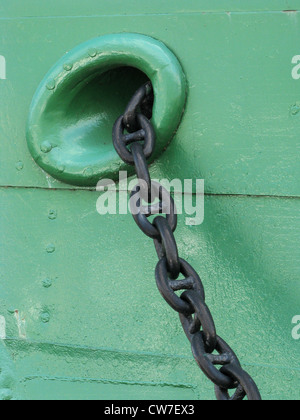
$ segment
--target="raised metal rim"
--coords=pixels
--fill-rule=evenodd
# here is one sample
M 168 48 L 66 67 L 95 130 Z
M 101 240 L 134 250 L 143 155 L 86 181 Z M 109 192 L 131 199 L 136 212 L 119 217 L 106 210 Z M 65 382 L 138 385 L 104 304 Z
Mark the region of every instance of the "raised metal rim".
M 155 98 L 152 121 L 153 126 L 157 134 L 157 145 L 153 159 L 157 158 L 171 140 L 179 125 L 184 109 L 187 90 L 186 79 L 180 63 L 173 53 L 161 42 L 147 36 L 138 34 L 123 33 L 103 36 L 84 43 L 75 48 L 58 61 L 45 77 L 39 86 L 34 96 L 30 109 L 27 127 L 27 140 L 29 149 L 36 163 L 53 177 L 66 183 L 81 186 L 95 186 L 99 179 L 110 176 L 113 180 L 119 170 L 124 170 L 125 166 L 121 164 L 117 156 L 113 157 L 111 162 L 104 162 L 100 155 L 98 161 L 92 165 L 92 175 L 84 171 L 87 165 L 73 167 L 69 157 L 65 156 L 65 164 L 61 157 L 57 160 L 58 150 L 53 157 L 51 151 L 47 153 L 41 150 L 48 137 L 55 135 L 55 120 L 52 125 L 50 133 L 43 123 L 49 108 L 66 93 L 72 91 L 80 81 L 96 70 L 103 73 L 110 69 L 125 66 L 135 67 L 146 74 L 152 82 Z

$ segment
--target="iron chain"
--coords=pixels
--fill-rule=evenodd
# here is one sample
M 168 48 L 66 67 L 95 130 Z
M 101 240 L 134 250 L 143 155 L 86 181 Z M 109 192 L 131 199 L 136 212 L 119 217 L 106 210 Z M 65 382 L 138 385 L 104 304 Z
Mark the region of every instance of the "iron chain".
M 205 293 L 201 279 L 189 263 L 179 257 L 177 245 L 174 235 L 177 225 L 177 215 L 174 201 L 169 192 L 159 184 L 151 181 L 147 161 L 153 154 L 155 147 L 155 133 L 151 123 L 152 111 L 154 98 L 152 86 L 149 81 L 137 91 L 126 108 L 125 113 L 116 121 L 113 131 L 113 140 L 114 146 L 121 159 L 126 163 L 135 167 L 139 183 L 133 190 L 130 197 L 131 211 L 136 223 L 145 234 L 153 239 L 159 260 L 155 273 L 157 286 L 162 296 L 173 309 L 178 312 L 182 326 L 191 344 L 193 354 L 197 363 L 206 376 L 214 383 L 217 400 L 242 400 L 247 396 L 249 400 L 261 400 L 260 393 L 253 379 L 243 370 L 237 357 L 228 344 L 217 335 L 213 318 L 205 300 Z M 152 223 L 148 220 L 152 215 L 156 216 Z M 235 390 L 234 394 L 230 397 L 229 390 Z M 182 291 L 181 296 L 176 295 L 178 291 Z M 215 366 L 221 366 L 220 370 Z

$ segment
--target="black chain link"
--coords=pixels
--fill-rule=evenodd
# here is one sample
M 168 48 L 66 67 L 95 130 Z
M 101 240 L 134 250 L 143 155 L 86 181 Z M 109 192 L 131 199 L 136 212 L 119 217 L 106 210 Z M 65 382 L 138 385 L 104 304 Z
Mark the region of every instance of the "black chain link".
M 149 81 L 139 89 L 129 103 L 124 114 L 116 121 L 113 131 L 113 141 L 115 149 L 124 162 L 134 166 L 140 183 L 131 192 L 130 203 L 131 211 L 137 224 L 146 235 L 153 239 L 159 260 L 155 274 L 157 286 L 162 296 L 171 307 L 179 313 L 181 324 L 191 344 L 193 354 L 199 366 L 204 373 L 215 385 L 215 392 L 218 400 L 242 400 L 247 396 L 249 400 L 262 400 L 259 391 L 253 379 L 243 370 L 237 357 L 228 344 L 217 335 L 215 325 L 210 311 L 205 302 L 205 294 L 202 281 L 191 265 L 179 257 L 174 232 L 177 226 L 177 214 L 174 201 L 169 192 L 159 184 L 151 181 L 147 161 L 152 156 L 155 146 L 155 133 L 150 120 L 152 112 L 154 98 L 152 86 Z M 152 215 L 157 215 L 152 223 L 148 220 Z M 176 295 L 177 291 L 184 291 L 180 296 Z M 232 397 L 229 390 L 236 390 Z M 220 370 L 215 366 L 221 366 Z M 160 216 L 165 213 L 166 217 Z

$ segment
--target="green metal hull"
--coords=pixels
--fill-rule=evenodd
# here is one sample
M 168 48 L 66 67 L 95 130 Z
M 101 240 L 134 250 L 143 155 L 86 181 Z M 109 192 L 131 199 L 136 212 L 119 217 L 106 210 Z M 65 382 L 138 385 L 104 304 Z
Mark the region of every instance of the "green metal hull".
M 51 177 L 36 164 L 27 147 L 26 126 L 32 98 L 40 82 L 49 70 L 64 54 L 83 42 L 106 34 L 127 32 L 147 35 L 163 42 L 179 59 L 188 82 L 188 97 L 182 122 L 174 138 L 164 153 L 150 166 L 153 178 L 205 179 L 205 220 L 200 226 L 186 226 L 185 215 L 180 216 L 176 235 L 180 253 L 199 273 L 205 286 L 208 303 L 215 319 L 218 333 L 232 346 L 246 369 L 256 381 L 264 399 L 299 399 L 299 346 L 300 250 L 299 246 L 300 176 L 299 154 L 300 102 L 300 27 L 300 0 L 248 1 L 201 1 L 126 1 L 45 2 L 11 0 L 0 6 L 0 96 L 0 210 L 0 399 L 214 399 L 214 389 L 196 365 L 177 316 L 166 305 L 157 290 L 154 278 L 156 258 L 152 243 L 141 235 L 130 215 L 100 216 L 95 209 L 99 193 L 92 188 L 71 186 Z

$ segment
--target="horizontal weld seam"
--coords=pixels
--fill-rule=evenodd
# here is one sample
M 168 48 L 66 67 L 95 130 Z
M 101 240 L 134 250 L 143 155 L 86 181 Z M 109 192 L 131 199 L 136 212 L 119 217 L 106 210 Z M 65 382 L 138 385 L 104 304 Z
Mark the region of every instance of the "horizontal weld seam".
M 201 194 L 193 192 L 194 193 L 190 193 L 176 192 L 171 192 L 171 196 L 180 195 L 181 196 L 188 195 L 196 196 L 217 197 L 256 198 L 258 199 L 262 198 L 279 199 L 300 200 L 300 196 L 295 196 L 273 195 L 260 195 L 250 194 L 218 193 L 207 193 Z M 64 191 L 74 192 L 79 191 L 86 192 L 99 193 L 96 188 L 86 187 L 73 188 L 51 187 L 34 186 L 32 185 L 27 186 L 8 184 L 10 185 L 0 185 L 0 189 L 30 189 L 34 190 L 55 191 L 63 192 Z M 129 189 L 117 189 L 116 193 L 117 192 L 126 192 L 130 193 Z M 132 176 L 128 180 L 134 179 Z M 116 181 L 114 185 L 119 185 Z

